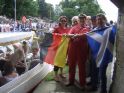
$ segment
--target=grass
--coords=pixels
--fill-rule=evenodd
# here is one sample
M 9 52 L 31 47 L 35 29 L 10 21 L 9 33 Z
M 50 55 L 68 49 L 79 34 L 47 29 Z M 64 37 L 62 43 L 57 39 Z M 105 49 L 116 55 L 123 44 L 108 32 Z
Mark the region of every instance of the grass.
M 53 71 L 49 73 L 48 74 L 44 79 L 46 81 L 50 81 L 54 80 L 54 71 Z M 65 74 L 68 74 L 68 65 L 66 65 L 63 70 L 64 75 Z

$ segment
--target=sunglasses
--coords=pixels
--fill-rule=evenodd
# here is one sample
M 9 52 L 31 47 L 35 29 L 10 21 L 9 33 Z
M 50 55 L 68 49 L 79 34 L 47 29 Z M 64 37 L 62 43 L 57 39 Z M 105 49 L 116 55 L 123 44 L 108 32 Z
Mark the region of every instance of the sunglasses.
M 61 20 L 61 22 L 68 22 L 65 20 Z

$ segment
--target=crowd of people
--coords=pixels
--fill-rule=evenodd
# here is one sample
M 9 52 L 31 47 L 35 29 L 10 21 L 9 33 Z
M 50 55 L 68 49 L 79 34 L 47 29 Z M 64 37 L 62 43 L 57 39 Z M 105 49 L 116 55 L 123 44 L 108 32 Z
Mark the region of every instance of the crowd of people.
M 34 30 L 45 29 L 49 29 L 47 28 L 52 27 L 51 23 L 49 22 L 47 22 L 41 19 L 37 19 L 39 18 L 35 19 L 31 18 L 32 19 L 26 19 L 26 21 L 24 22 L 20 20 L 17 20 L 16 22 L 12 19 L 8 19 L 0 16 L 0 32 L 26 32 Z
M 72 23 L 71 27 L 69 26 L 68 25 L 68 18 L 65 16 L 60 16 L 58 26 L 57 26 L 54 28 L 52 33 L 56 33 L 64 35 L 70 38 L 70 41 L 68 46 L 67 57 L 67 62 L 69 69 L 69 73 L 68 82 L 65 83 L 66 87 L 71 86 L 75 84 L 75 78 L 76 70 L 76 66 L 78 66 L 79 80 L 79 88 L 83 90 L 92 91 L 97 91 L 100 84 L 101 91 L 100 89 L 100 93 L 107 93 L 107 79 L 106 72 L 108 65 L 109 62 L 104 62 L 99 66 L 101 67 L 97 67 L 96 63 L 91 54 L 92 51 L 90 49 L 88 45 L 87 39 L 85 34 L 90 32 L 91 31 L 99 30 L 113 25 L 114 24 L 111 20 L 109 24 L 104 14 L 101 13 L 99 14 L 95 16 L 87 16 L 84 14 L 79 14 L 78 16 L 74 16 L 72 19 Z M 65 65 L 65 62 L 63 62 L 63 67 L 60 65 L 54 65 L 55 78 L 54 78 L 56 82 L 60 81 L 60 78 L 65 78 L 64 74 L 63 73 L 63 69 Z M 88 66 L 86 66 L 88 60 L 89 62 L 89 72 L 86 71 L 86 70 Z M 91 80 L 87 82 L 86 79 L 88 77 L 92 78 L 90 79 Z M 58 73 L 60 69 L 60 74 L 58 74 Z
M 59 65 L 54 65 L 54 69 L 55 77 L 54 76 L 55 81 L 59 82 L 60 80 L 60 78 L 66 78 L 64 74 L 63 73 L 63 68 L 64 68 L 67 62 L 69 69 L 69 73 L 68 82 L 64 83 L 67 87 L 71 86 L 75 84 L 75 80 L 76 68 L 78 65 L 79 73 L 79 88 L 83 90 L 93 91 L 97 91 L 99 86 L 99 84 L 101 89 L 100 93 L 107 93 L 107 83 L 106 70 L 108 65 L 107 62 L 102 62 L 104 63 L 99 66 L 101 67 L 97 67 L 95 62 L 91 54 L 91 51 L 88 45 L 86 36 L 85 34 L 91 32 L 89 31 L 99 30 L 113 25 L 113 21 L 110 21 L 109 25 L 104 14 L 99 14 L 95 16 L 87 16 L 84 14 L 79 14 L 78 16 L 74 16 L 71 20 L 72 21 L 72 25 L 70 26 L 68 26 L 68 18 L 65 16 L 60 16 L 58 20 L 58 25 L 57 25 L 52 29 L 52 33 L 57 33 L 69 37 L 70 39 L 68 47 L 67 56 L 67 61 L 66 63 L 64 62 L 63 61 L 63 66 Z M 23 42 L 21 47 L 16 46 L 18 45 L 13 45 L 14 49 L 15 52 L 10 54 L 11 53 L 6 54 L 6 56 L 2 59 L 0 59 L 0 69 L 1 73 L 0 80 L 0 86 L 12 80 L 25 72 L 26 67 L 24 62 L 24 58 L 27 53 L 29 50 L 29 49 L 26 42 Z M 38 48 L 32 48 L 32 55 L 33 53 L 32 59 L 40 59 L 38 55 L 37 54 L 39 50 Z M 37 64 L 41 62 L 42 61 L 36 60 L 38 61 L 34 60 L 35 62 L 32 61 L 32 65 L 30 65 L 29 70 Z M 86 71 L 87 67 L 86 65 L 88 61 L 89 63 L 89 72 Z M 36 26 L 41 29 L 42 27 L 42 25 L 41 24 L 37 24 Z M 90 77 L 91 78 L 89 82 L 86 81 L 86 77 Z M 20 25 L 19 26 L 18 24 L 16 29 L 20 30 Z M 59 75 L 59 71 L 60 69 L 60 73 Z
M 32 43 L 31 47 L 28 42 L 29 41 L 23 41 L 20 43 L 16 43 L 11 45 L 5 46 L 2 47 L 6 49 L 1 50 L 0 55 L 1 53 L 0 60 L 0 87 L 5 84 L 13 80 L 19 76 L 23 74 L 28 70 L 32 69 L 34 67 L 39 63 L 42 64 L 42 61 L 41 63 L 39 52 L 39 47 L 35 44 L 37 43 Z M 32 42 L 36 42 L 38 41 L 34 41 Z
M 37 39 L 36 41 L 34 37 L 34 39 L 31 43 L 30 41 L 25 41 L 10 45 L 4 46 L 0 46 L 0 86 L 1 86 L 7 83 L 21 75 L 27 71 L 27 66 L 29 71 L 31 69 L 34 67 L 39 63 L 43 64 L 42 63 L 42 61 L 40 59 L 40 55 L 39 50 L 40 52 L 38 41 Z M 0 20 L 3 20 L 0 23 L 0 32 L 26 32 L 35 31 L 36 37 L 37 35 L 41 35 L 42 34 L 41 32 L 43 31 L 40 31 L 40 33 L 36 30 L 47 29 L 52 26 L 51 23 L 43 21 L 42 19 L 38 20 L 33 20 L 33 17 L 32 19 L 27 21 L 24 23 L 20 21 L 17 21 L 15 24 L 14 20 L 8 19 L 5 17 L 0 16 Z M 26 62 L 28 63 L 25 63 L 25 59 L 26 57 Z M 30 44 L 28 43 L 30 42 Z

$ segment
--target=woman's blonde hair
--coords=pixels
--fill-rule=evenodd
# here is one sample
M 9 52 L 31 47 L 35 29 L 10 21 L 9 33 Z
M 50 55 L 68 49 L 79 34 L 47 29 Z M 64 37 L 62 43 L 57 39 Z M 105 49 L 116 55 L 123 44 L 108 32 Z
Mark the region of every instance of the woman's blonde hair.
M 77 16 L 73 16 L 71 20 L 72 22 L 72 26 L 76 26 L 74 25 L 78 24 L 79 20 L 79 17 Z
M 73 16 L 71 20 L 73 23 L 76 19 L 77 22 L 79 20 L 78 16 Z

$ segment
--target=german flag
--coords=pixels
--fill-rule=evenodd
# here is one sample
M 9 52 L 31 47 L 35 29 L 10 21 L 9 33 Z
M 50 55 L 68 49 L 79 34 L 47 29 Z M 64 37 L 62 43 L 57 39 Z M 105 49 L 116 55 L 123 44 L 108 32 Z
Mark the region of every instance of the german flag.
M 45 38 L 44 36 L 43 42 L 42 42 L 40 47 L 41 49 L 40 56 L 41 54 L 41 60 L 44 62 L 46 62 L 53 65 L 61 67 L 64 67 L 66 63 L 67 54 L 67 50 L 69 41 L 69 38 L 66 37 L 61 35 L 48 33 L 45 33 Z

